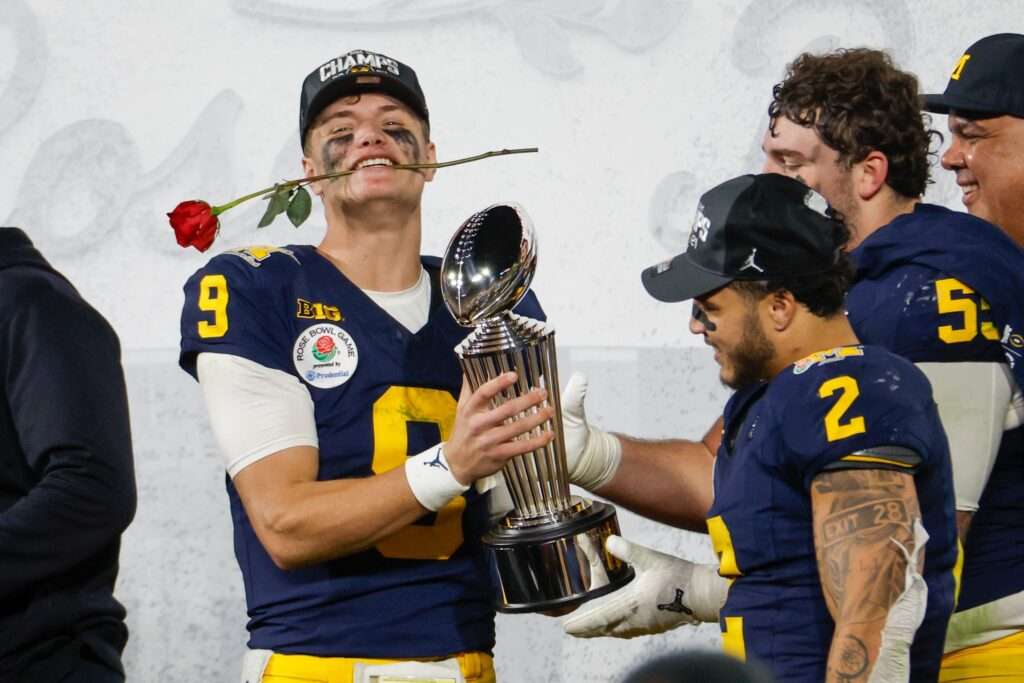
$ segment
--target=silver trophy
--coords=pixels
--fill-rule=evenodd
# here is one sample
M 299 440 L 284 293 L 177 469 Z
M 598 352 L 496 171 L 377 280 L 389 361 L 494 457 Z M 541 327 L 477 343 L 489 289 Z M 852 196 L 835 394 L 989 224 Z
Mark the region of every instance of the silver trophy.
M 633 569 L 605 551 L 605 538 L 620 531 L 614 507 L 570 494 L 561 413 L 557 410 L 555 419 L 546 425 L 556 436 L 546 447 L 513 458 L 501 470 L 514 507 L 482 538 L 493 558 L 498 579 L 497 610 L 504 612 L 562 612 L 625 585 L 634 577 Z M 441 288 L 446 305 L 460 325 L 476 328 L 455 350 L 473 390 L 510 369 L 518 374 L 518 383 L 493 400 L 494 407 L 536 388 L 546 388 L 550 404 L 560 406 L 554 330 L 541 321 L 510 312 L 528 291 L 536 266 L 536 241 L 531 221 L 519 205 L 496 204 L 473 215 L 459 227 L 449 244 L 442 263 Z

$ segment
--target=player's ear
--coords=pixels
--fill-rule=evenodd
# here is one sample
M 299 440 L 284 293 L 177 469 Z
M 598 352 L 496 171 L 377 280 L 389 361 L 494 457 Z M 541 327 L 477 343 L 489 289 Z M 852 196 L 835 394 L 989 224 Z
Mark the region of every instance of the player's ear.
M 434 142 L 428 142 L 425 149 L 425 163 L 436 163 L 436 148 Z M 436 172 L 436 169 L 430 168 L 428 169 L 423 169 L 425 180 L 428 182 L 432 181 Z
M 770 293 L 765 299 L 768 316 L 772 330 L 776 332 L 783 332 L 791 325 L 794 319 L 799 305 L 792 293 L 786 290 Z
M 854 176 L 854 188 L 860 198 L 866 200 L 873 198 L 885 185 L 888 174 L 888 160 L 885 154 L 877 150 L 872 150 L 864 159 L 853 166 L 852 172 Z
M 319 175 L 312 160 L 308 157 L 304 156 L 302 162 L 304 177 L 309 178 Z M 307 186 L 315 195 L 322 198 L 323 191 L 321 182 L 314 182 Z

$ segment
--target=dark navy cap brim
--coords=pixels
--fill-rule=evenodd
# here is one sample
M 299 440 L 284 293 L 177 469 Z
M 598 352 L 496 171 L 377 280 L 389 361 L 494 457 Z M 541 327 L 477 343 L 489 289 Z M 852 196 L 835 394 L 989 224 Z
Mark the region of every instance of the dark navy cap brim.
M 641 275 L 642 284 L 652 297 L 662 302 L 673 303 L 689 300 L 711 292 L 732 282 L 735 278 L 711 272 L 696 265 L 684 253 L 674 257 L 668 264 L 662 263 L 646 268 Z
M 969 112 L 981 114 L 991 114 L 995 116 L 1010 112 L 999 112 L 991 110 L 991 105 L 978 103 L 967 98 L 941 94 L 927 94 L 921 96 L 922 110 L 932 113 L 948 115 L 951 110 Z

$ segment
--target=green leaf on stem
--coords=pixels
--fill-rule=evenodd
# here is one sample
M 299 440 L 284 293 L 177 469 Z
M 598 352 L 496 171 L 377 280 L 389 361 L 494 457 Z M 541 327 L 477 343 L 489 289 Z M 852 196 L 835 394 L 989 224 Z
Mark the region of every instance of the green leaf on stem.
M 269 196 L 269 202 L 266 210 L 257 227 L 262 228 L 270 225 L 277 216 L 287 210 L 288 206 L 288 198 L 291 188 L 284 186 L 275 186 L 274 190 Z
M 289 219 L 296 228 L 300 226 L 310 215 L 312 205 L 311 198 L 307 190 L 301 186 L 297 186 L 287 208 L 287 215 Z

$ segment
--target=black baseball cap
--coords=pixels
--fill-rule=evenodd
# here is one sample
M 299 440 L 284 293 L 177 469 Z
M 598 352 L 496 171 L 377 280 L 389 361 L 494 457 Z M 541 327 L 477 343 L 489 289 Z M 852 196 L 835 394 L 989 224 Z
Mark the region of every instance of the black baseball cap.
M 300 111 L 299 120 L 300 144 L 304 143 L 306 134 L 319 113 L 334 101 L 344 96 L 370 92 L 380 92 L 398 99 L 429 124 L 429 114 L 424 95 L 416 75 L 412 68 L 385 55 L 364 50 L 353 50 L 328 61 L 314 69 L 304 80 L 300 97 Z
M 642 274 L 643 285 L 651 296 L 663 302 L 680 302 L 706 294 L 737 280 L 766 280 L 823 272 L 836 264 L 848 234 L 841 222 L 833 217 L 825 199 L 802 183 L 782 175 L 770 174 L 744 175 L 725 182 L 706 192 L 700 199 L 686 251 L 667 261 L 645 269 Z
M 1013 33 L 1000 33 L 982 38 L 969 47 L 955 64 L 946 88 L 942 94 L 928 94 L 923 96 L 923 107 L 926 111 L 947 115 L 951 109 L 976 114 L 1009 115 L 1024 118 L 1024 35 Z

